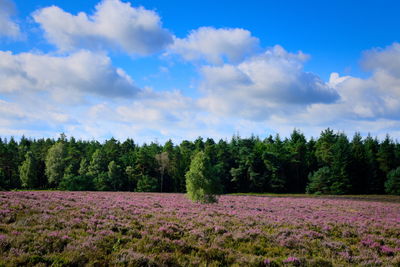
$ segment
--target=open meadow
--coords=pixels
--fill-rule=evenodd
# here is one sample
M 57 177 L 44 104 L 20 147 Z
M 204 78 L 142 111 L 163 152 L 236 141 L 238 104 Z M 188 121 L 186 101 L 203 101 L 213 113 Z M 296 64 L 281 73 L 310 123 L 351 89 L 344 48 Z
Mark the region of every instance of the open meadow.
M 338 198 L 306 197 L 235 196 L 229 195 L 220 196 L 218 204 L 196 204 L 188 200 L 184 194 L 97 192 L 22 191 L 18 192 L 0 192 L 0 266 L 54 266 L 109 265 L 132 266 L 337 266 L 355 265 L 364 266 L 400 266 L 400 198 L 393 197 L 386 201 Z

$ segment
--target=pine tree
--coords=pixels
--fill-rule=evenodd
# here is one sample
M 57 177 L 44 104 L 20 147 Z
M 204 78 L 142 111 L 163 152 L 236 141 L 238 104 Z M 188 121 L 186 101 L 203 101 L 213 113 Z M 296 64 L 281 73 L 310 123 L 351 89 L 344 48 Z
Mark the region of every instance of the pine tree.
M 330 194 L 331 192 L 331 182 L 332 172 L 329 167 L 323 167 L 321 168 L 315 172 L 310 174 L 309 177 L 309 183 L 307 186 L 306 191 L 307 193 L 322 194 Z
M 349 167 L 350 176 L 352 181 L 353 193 L 360 194 L 364 193 L 364 194 L 368 192 L 368 184 L 367 182 L 368 172 L 367 155 L 364 142 L 361 137 L 360 133 L 356 133 L 353 138 L 351 144 L 351 158 L 350 162 Z
M 288 188 L 289 192 L 298 193 L 304 193 L 305 188 L 307 183 L 307 176 L 310 171 L 309 167 L 307 165 L 307 142 L 305 137 L 302 133 L 295 129 L 292 133 L 287 143 L 287 149 L 289 165 L 288 171 L 291 172 L 287 175 L 290 179 L 288 184 Z
M 332 194 L 346 194 L 350 193 L 352 189 L 351 187 L 352 185 L 350 180 L 349 171 L 349 166 L 351 154 L 350 144 L 345 134 L 342 133 L 337 136 L 337 140 L 333 146 L 332 153 L 333 156 L 331 166 L 332 175 L 331 186 L 330 190 Z
M 388 173 L 387 180 L 385 183 L 385 189 L 386 193 L 396 195 L 400 195 L 400 167 L 397 167 L 399 168 L 393 170 Z
M 286 172 L 288 168 L 287 167 L 289 164 L 289 154 L 284 143 L 281 139 L 279 135 L 277 135 L 272 141 L 267 139 L 266 150 L 263 155 L 263 159 L 266 167 L 269 173 L 269 187 L 272 192 L 280 193 L 287 192 L 288 184 L 288 178 Z
M 366 174 L 365 181 L 367 188 L 367 194 L 375 193 L 373 194 L 379 194 L 384 192 L 384 175 L 379 168 L 379 164 L 377 158 L 379 148 L 379 144 L 378 140 L 373 138 L 369 134 L 365 140 L 364 145 L 366 153 L 366 158 L 367 170 Z

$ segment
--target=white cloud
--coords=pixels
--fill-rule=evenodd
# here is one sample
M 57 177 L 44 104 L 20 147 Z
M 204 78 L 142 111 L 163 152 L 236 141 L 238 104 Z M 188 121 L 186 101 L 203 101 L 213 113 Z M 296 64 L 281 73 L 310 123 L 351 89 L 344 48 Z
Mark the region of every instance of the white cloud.
M 174 53 L 179 54 L 186 60 L 206 60 L 211 63 L 220 64 L 224 62 L 224 58 L 232 62 L 238 62 L 243 60 L 247 56 L 252 54 L 257 50 L 259 42 L 258 38 L 253 37 L 249 31 L 238 28 L 225 28 L 217 29 L 210 27 L 201 27 L 200 29 L 194 30 L 184 39 L 175 38 L 174 42 L 169 49 L 169 53 Z
M 3 136 L 11 135 L 15 135 L 19 136 L 23 135 L 36 137 L 51 136 L 55 136 L 59 133 L 64 131 L 64 126 L 76 124 L 76 122 L 72 117 L 69 109 L 63 110 L 59 105 L 55 105 L 42 96 L 37 94 L 24 94 L 22 95 L 18 95 L 12 100 L 0 100 L 0 130 Z
M 41 25 L 44 30 L 49 41 L 55 44 L 62 50 L 71 50 L 83 48 L 90 49 L 120 49 L 130 54 L 147 55 L 160 51 L 172 42 L 172 35 L 162 27 L 160 18 L 156 12 L 139 7 L 138 8 L 132 7 L 130 3 L 125 3 L 118 0 L 104 0 L 95 7 L 95 12 L 92 16 L 82 12 L 76 15 L 70 14 L 55 6 L 44 8 L 35 12 L 33 15 L 34 20 Z
M 131 97 L 140 90 L 134 85 L 132 80 L 123 70 L 116 68 L 111 65 L 111 61 L 107 56 L 86 51 L 79 51 L 68 56 L 55 56 L 29 53 L 13 54 L 9 52 L 0 51 L 0 78 L 2 82 L 0 85 L 0 92 L 5 93 L 11 93 L 16 92 L 25 93 L 30 90 L 39 91 L 46 91 L 50 93 L 60 102 L 64 102 L 69 101 L 68 96 L 74 97 L 77 94 L 91 94 L 109 97 Z
M 266 120 L 272 113 L 285 114 L 295 112 L 299 109 L 304 109 L 304 107 L 313 103 L 331 103 L 337 100 L 338 96 L 336 92 L 326 84 L 317 76 L 311 73 L 304 72 L 302 68 L 304 62 L 308 57 L 302 53 L 293 54 L 286 52 L 281 46 L 276 46 L 262 54 L 248 59 L 237 65 L 226 64 L 222 66 L 206 66 L 202 68 L 202 73 L 204 77 L 201 87 L 205 97 L 200 100 L 201 105 L 214 113 L 225 116 L 236 116 L 252 120 Z
M 20 38 L 21 34 L 20 29 L 17 23 L 13 21 L 11 17 L 15 12 L 15 8 L 14 3 L 10 0 L 0 0 L 0 36 L 5 36 L 11 38 L 16 39 Z
M 378 48 L 370 50 L 365 52 L 363 57 L 362 64 L 365 69 L 375 72 L 385 72 L 394 77 L 400 78 L 400 43 L 395 43 L 385 48 Z
M 371 76 L 367 78 L 361 78 L 349 76 L 341 76 L 337 73 L 332 73 L 328 84 L 333 87 L 340 97 L 339 100 L 333 103 L 315 103 L 308 106 L 304 109 L 292 114 L 274 114 L 268 123 L 277 127 L 297 127 L 309 131 L 317 129 L 313 134 L 321 129 L 329 127 L 344 131 L 351 135 L 354 131 L 359 131 L 365 134 L 369 132 L 375 135 L 382 136 L 387 133 L 393 134 L 399 133 L 400 127 L 400 72 L 398 72 L 396 66 L 400 59 L 400 45 L 396 43 L 383 49 L 376 49 L 365 52 L 362 65 L 371 71 Z
M 338 104 L 337 109 L 345 113 L 347 117 L 351 117 L 355 119 L 366 119 L 370 120 L 387 119 L 400 119 L 400 44 L 395 43 L 383 49 L 376 49 L 365 52 L 362 65 L 372 72 L 371 76 L 364 79 L 350 76 L 340 77 L 334 74 L 333 79 L 337 81 L 335 87 L 340 95 L 342 101 Z M 336 105 L 331 105 L 331 110 Z
M 0 117 L 5 121 L 4 119 L 10 119 L 17 120 L 22 119 L 25 117 L 25 113 L 24 112 L 17 104 L 8 102 L 0 99 Z

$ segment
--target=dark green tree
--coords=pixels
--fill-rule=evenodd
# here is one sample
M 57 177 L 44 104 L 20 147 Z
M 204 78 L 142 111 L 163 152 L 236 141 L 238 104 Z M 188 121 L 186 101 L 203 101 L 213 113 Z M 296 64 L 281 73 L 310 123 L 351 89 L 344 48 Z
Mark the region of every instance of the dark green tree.
M 367 179 L 368 175 L 368 170 L 367 155 L 364 142 L 362 138 L 360 133 L 356 133 L 353 138 L 351 142 L 351 157 L 349 165 L 349 172 L 351 179 L 352 186 L 353 190 L 352 193 L 361 194 L 368 191 L 368 183 Z
M 97 190 L 110 190 L 107 183 L 108 177 L 108 167 L 107 158 L 106 158 L 104 153 L 103 153 L 102 149 L 98 148 L 93 154 L 88 169 L 88 174 L 91 178 L 93 181 L 94 185 Z
M 332 149 L 333 153 L 333 157 L 331 165 L 332 175 L 331 194 L 349 194 L 352 189 L 352 185 L 350 180 L 349 171 L 349 167 L 351 156 L 351 150 L 349 142 L 345 134 L 342 133 L 337 135 L 337 139 Z
M 138 179 L 136 190 L 138 192 L 156 192 L 159 190 L 159 186 L 158 179 L 154 177 L 146 175 L 140 175 Z
M 122 190 L 124 189 L 125 179 L 123 178 L 125 178 L 121 171 L 121 167 L 114 161 L 111 161 L 108 165 L 108 180 L 109 186 L 113 191 Z
M 287 145 L 281 140 L 279 135 L 276 135 L 275 140 L 266 140 L 266 149 L 263 155 L 263 159 L 268 172 L 269 180 L 268 178 L 269 188 L 272 192 L 281 193 L 288 192 L 288 177 L 287 172 L 289 169 L 290 156 L 287 150 Z
M 6 177 L 4 172 L 3 169 L 0 168 L 0 190 L 5 190 L 6 188 Z
M 127 166 L 125 170 L 125 172 L 127 179 L 127 190 L 130 191 L 135 191 L 137 184 L 138 180 L 138 176 L 135 173 L 135 171 L 133 167 L 131 166 Z
M 367 169 L 365 179 L 367 189 L 364 193 L 373 194 L 380 194 L 384 192 L 384 175 L 380 169 L 378 159 L 377 161 L 378 156 L 379 144 L 378 140 L 373 138 L 369 134 L 364 142 L 364 146 L 366 153 L 366 159 Z
M 20 158 L 18 144 L 12 136 L 9 141 L 5 143 L 5 151 L 2 152 L 4 157 L 2 160 L 2 164 L 1 168 L 2 168 L 5 175 L 5 182 L 4 182 L 6 189 L 20 188 L 19 166 L 24 158 Z
M 315 172 L 309 175 L 309 183 L 307 186 L 306 191 L 307 193 L 322 194 L 330 194 L 331 192 L 331 187 L 332 181 L 331 183 L 332 172 L 329 167 L 323 167 L 321 168 Z
M 385 189 L 386 193 L 396 195 L 400 195 L 400 167 L 389 172 L 387 176 L 387 180 L 385 183 Z
M 75 161 L 72 161 L 65 170 L 64 175 L 59 187 L 63 190 L 77 191 L 94 190 L 93 182 L 91 178 L 88 174 L 88 169 L 89 165 L 87 159 L 83 158 L 78 167 Z
M 288 154 L 288 159 L 287 157 L 289 167 L 287 168 L 288 174 L 288 191 L 292 193 L 304 193 L 303 189 L 304 190 L 308 181 L 308 174 L 310 173 L 311 169 L 307 161 L 308 157 L 307 145 L 307 141 L 304 135 L 299 131 L 295 129 L 292 133 L 289 140 L 287 141 L 286 150 Z

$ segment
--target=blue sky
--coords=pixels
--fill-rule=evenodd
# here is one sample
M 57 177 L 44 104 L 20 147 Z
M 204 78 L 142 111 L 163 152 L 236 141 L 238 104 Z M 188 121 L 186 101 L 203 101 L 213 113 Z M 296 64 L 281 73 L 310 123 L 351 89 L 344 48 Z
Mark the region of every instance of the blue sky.
M 397 14 L 400 7 L 398 1 L 234 1 L 157 1 L 153 0 L 131 1 L 110 0 L 96 1 L 46 1 L 0 0 L 0 77 L 3 82 L 0 86 L 0 136 L 55 137 L 61 132 L 83 139 L 133 138 L 139 142 L 192 139 L 199 137 L 230 138 L 234 133 L 247 136 L 253 133 L 262 136 L 278 133 L 286 136 L 296 127 L 309 136 L 317 136 L 322 129 L 329 127 L 352 135 L 356 131 L 381 137 L 387 133 L 397 139 L 400 135 L 400 22 Z

